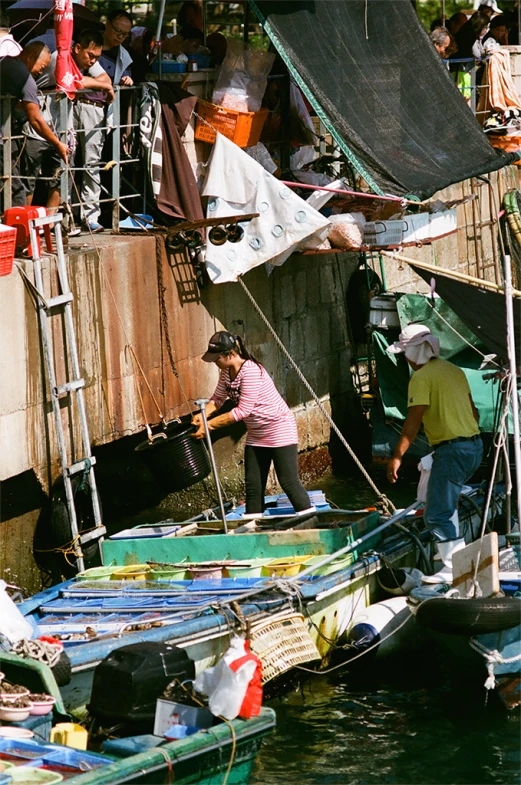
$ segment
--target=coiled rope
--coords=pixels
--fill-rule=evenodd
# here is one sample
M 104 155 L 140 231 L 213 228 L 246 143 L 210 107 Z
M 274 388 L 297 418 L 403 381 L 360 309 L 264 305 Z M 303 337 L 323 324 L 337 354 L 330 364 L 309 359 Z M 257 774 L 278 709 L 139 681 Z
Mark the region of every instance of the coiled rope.
M 238 281 L 266 326 L 269 330 L 279 347 L 287 359 L 310 394 L 332 429 L 348 452 L 350 456 L 376 494 L 386 512 L 391 513 L 396 510 L 394 504 L 389 500 L 387 496 L 380 491 L 367 471 L 333 420 L 325 407 L 303 374 L 293 358 L 279 337 L 241 277 L 239 277 Z
M 485 658 L 487 665 L 487 671 L 488 675 L 484 685 L 485 689 L 490 690 L 495 688 L 496 684 L 494 669 L 496 664 L 510 664 L 521 660 L 521 654 L 508 658 L 504 658 L 497 649 L 490 650 L 480 643 L 476 639 L 472 638 L 469 642 L 471 648 Z

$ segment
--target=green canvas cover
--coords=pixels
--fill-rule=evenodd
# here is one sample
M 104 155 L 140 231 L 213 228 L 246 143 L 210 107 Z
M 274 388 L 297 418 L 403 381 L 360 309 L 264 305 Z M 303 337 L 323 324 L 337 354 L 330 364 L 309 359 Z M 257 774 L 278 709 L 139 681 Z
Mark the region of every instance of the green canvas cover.
M 481 352 L 487 353 L 477 337 L 468 329 L 442 300 L 436 297 L 432 306 L 432 298 L 416 294 L 404 294 L 399 297 L 397 305 L 401 328 L 412 322 L 424 324 L 439 337 L 441 349 L 440 356 L 444 359 L 449 360 L 464 370 L 470 385 L 472 396 L 480 416 L 480 429 L 485 432 L 493 432 L 498 398 L 498 381 L 485 381 L 482 376 L 490 370 L 479 370 L 483 357 L 470 346 L 478 348 Z M 407 413 L 407 387 L 410 376 L 410 369 L 403 355 L 388 355 L 385 348 L 397 338 L 395 334 L 387 335 L 381 332 L 373 332 L 373 349 L 379 387 L 385 416 L 394 419 L 404 420 Z

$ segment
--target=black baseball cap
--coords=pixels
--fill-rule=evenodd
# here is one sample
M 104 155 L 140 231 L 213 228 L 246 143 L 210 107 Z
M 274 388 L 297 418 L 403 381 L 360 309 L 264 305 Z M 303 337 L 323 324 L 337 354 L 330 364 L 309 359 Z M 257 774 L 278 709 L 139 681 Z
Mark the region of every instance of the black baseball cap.
M 219 331 L 210 338 L 207 352 L 202 356 L 202 360 L 206 362 L 215 362 L 221 354 L 228 352 L 235 349 L 237 337 L 234 335 L 226 331 Z

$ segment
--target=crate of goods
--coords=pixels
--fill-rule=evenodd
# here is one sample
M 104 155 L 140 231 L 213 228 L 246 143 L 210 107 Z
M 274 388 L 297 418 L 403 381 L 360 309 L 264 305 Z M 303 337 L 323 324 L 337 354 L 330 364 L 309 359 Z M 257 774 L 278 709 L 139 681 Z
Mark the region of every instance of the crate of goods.
M 243 112 L 219 106 L 198 98 L 195 132 L 195 139 L 214 144 L 217 131 L 242 148 L 256 145 L 259 141 L 262 129 L 268 113 L 268 109 L 262 109 L 257 112 Z
M 17 232 L 16 228 L 0 224 L 0 276 L 8 275 L 12 272 L 16 243 Z
M 383 221 L 366 222 L 364 230 L 364 237 L 363 239 L 364 245 L 381 247 L 398 246 L 402 245 L 405 227 L 405 222 L 402 220 L 381 220 Z
M 424 212 L 412 215 L 406 215 L 403 220 L 404 226 L 403 245 L 414 245 L 422 243 L 429 239 L 430 216 L 428 212 Z

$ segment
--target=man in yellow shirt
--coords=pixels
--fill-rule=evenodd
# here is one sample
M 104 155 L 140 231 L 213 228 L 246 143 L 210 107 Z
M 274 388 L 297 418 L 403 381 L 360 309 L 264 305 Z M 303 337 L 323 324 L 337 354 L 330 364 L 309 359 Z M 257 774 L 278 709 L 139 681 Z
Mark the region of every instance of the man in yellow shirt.
M 453 519 L 462 487 L 478 468 L 481 462 L 483 449 L 478 423 L 478 414 L 473 402 L 468 381 L 463 371 L 452 363 L 439 358 L 440 349 L 439 340 L 424 325 L 410 324 L 400 333 L 399 340 L 387 349 L 390 354 L 403 353 L 413 371 L 408 388 L 408 413 L 396 448 L 386 470 L 390 482 L 396 482 L 403 457 L 416 437 L 422 423 L 429 443 L 434 449 L 433 463 L 427 490 L 424 519 L 438 545 L 444 568 L 433 576 L 424 576 L 423 583 L 452 582 L 452 554 L 465 546 L 464 538 L 459 538 Z

